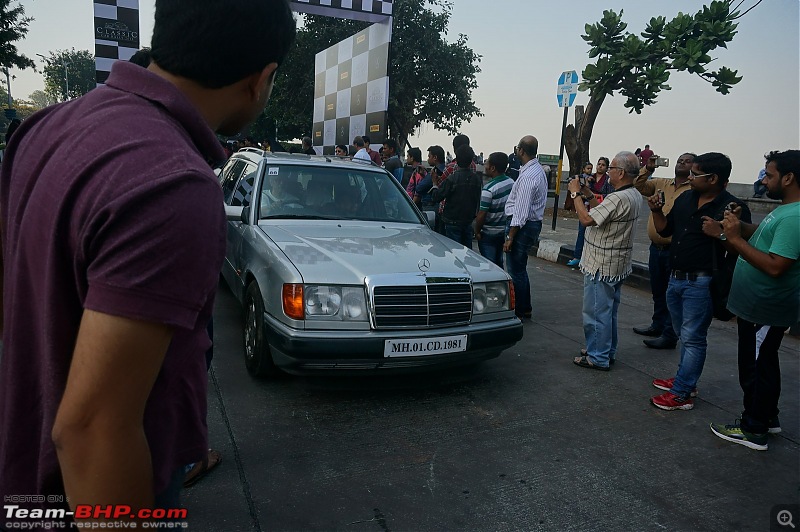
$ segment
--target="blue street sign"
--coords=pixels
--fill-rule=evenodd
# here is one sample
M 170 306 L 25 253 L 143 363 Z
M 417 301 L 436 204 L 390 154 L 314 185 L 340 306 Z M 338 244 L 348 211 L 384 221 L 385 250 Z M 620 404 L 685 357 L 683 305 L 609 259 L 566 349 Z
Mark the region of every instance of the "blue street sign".
M 578 89 L 578 74 L 574 71 L 566 71 L 562 73 L 558 80 L 557 100 L 558 100 L 559 107 L 571 107 L 575 100 Z

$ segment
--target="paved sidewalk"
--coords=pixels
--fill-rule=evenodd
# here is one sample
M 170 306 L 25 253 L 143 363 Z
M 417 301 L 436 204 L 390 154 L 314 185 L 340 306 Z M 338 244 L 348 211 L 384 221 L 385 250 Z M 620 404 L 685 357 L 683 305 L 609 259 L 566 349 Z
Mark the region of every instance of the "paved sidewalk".
M 377 389 L 374 381 L 290 378 L 277 382 L 251 380 L 243 370 L 240 309 L 228 290 L 222 287 L 215 312 L 216 349 L 209 391 L 209 427 L 212 446 L 224 452 L 223 464 L 184 495 L 191 530 L 230 532 L 263 530 L 450 531 L 513 530 L 769 530 L 778 504 L 797 504 L 800 481 L 800 340 L 786 336 L 780 355 L 783 378 L 780 416 L 783 432 L 770 438 L 768 452 L 756 452 L 712 436 L 708 422 L 732 422 L 741 410 L 741 392 L 737 380 L 735 323 L 713 322 L 709 334 L 709 353 L 694 411 L 665 412 L 652 407 L 647 400 L 658 393 L 650 380 L 674 375 L 679 351 L 648 351 L 630 328 L 648 322 L 651 308 L 650 293 L 625 286 L 619 318 L 620 350 L 615 367 L 609 374 L 577 368 L 570 360 L 583 345 L 581 319 L 582 275 L 561 265 L 533 258 L 528 265 L 534 289 L 534 319 L 526 323 L 523 340 L 499 357 L 478 367 L 471 379 L 422 387 L 416 377 L 392 390 Z

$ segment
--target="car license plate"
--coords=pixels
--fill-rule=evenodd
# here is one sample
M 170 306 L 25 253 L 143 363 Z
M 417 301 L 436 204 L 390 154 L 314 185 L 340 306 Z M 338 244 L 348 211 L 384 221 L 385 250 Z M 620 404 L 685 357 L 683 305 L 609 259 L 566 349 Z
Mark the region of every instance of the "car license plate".
M 449 353 L 465 351 L 467 347 L 467 335 L 457 335 L 444 337 L 430 338 L 394 339 L 385 341 L 384 355 L 386 358 L 420 356 Z

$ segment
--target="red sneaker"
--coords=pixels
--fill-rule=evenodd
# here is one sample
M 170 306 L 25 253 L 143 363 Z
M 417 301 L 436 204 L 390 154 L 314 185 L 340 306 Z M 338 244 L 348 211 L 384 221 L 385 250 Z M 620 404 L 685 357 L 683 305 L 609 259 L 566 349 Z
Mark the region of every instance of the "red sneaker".
M 652 383 L 654 387 L 661 390 L 668 391 L 672 389 L 674 383 L 675 377 L 668 379 L 653 379 Z M 690 394 L 690 397 L 694 398 L 698 395 L 698 391 L 695 387 Z
M 683 399 L 669 392 L 664 393 L 664 394 L 651 398 L 651 403 L 658 408 L 665 410 L 690 410 L 694 406 L 692 398 Z

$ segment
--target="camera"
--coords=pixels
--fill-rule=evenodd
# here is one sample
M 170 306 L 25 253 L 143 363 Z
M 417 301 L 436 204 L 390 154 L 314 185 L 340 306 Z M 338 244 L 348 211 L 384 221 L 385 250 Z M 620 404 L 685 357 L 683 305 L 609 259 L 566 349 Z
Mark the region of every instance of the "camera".
M 660 157 L 656 158 L 656 166 L 663 167 L 669 167 L 670 163 L 669 158 L 665 158 Z
M 657 193 L 659 200 L 661 206 L 665 205 L 665 195 L 664 191 L 659 189 L 657 192 Z

